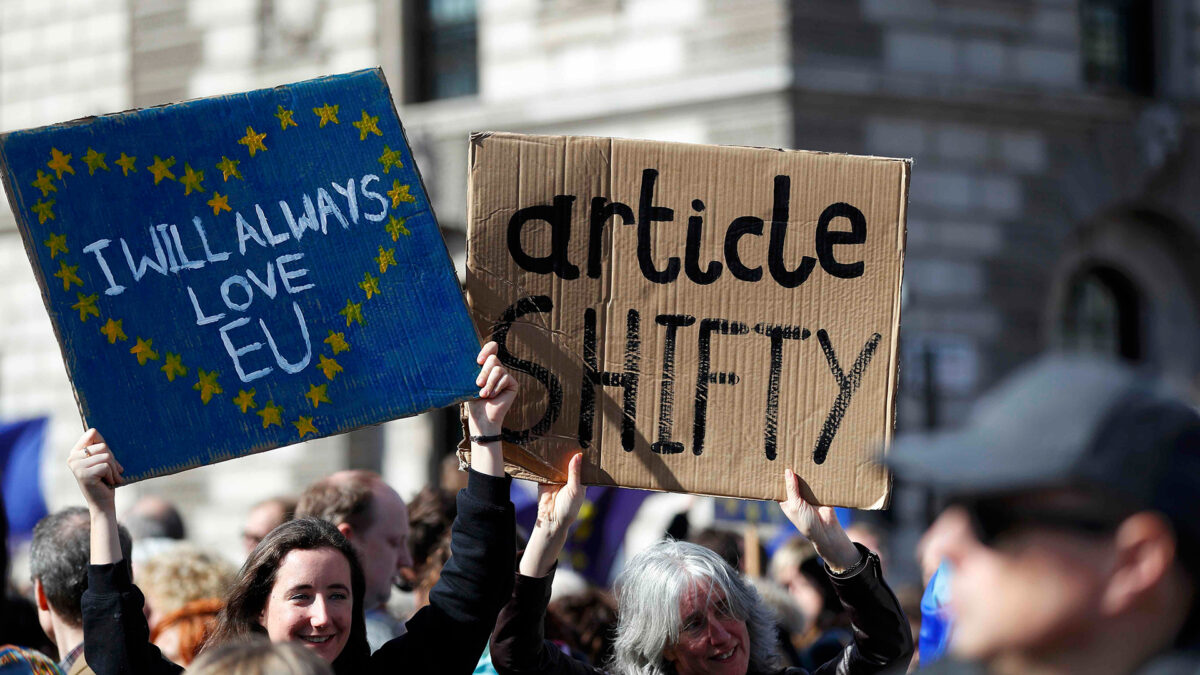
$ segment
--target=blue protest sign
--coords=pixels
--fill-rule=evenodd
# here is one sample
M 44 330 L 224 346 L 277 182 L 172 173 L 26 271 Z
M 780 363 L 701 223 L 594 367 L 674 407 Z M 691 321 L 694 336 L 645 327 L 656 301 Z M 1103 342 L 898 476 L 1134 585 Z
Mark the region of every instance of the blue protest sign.
M 57 335 L 85 424 L 99 429 L 117 452 L 128 480 L 143 479 L 373 424 L 466 400 L 474 394 L 478 342 L 427 196 L 381 71 L 375 69 L 268 89 L 98 117 L 0 136 L 0 172 Z

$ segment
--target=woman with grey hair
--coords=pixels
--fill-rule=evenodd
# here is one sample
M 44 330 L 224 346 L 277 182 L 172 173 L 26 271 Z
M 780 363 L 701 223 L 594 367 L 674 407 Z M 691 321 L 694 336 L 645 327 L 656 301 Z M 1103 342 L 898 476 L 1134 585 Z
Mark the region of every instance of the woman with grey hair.
M 693 544 L 664 539 L 629 560 L 617 581 L 618 619 L 613 658 L 605 667 L 615 675 L 803 675 L 802 668 L 780 668 L 776 645 L 775 618 L 749 582 L 712 551 Z M 813 544 L 826 563 L 827 572 L 851 615 L 856 638 L 838 657 L 818 667 L 817 674 L 853 675 L 872 673 L 907 664 L 913 650 L 912 635 L 899 603 L 882 579 L 878 556 L 848 540 L 831 507 L 814 507 L 801 498 L 798 478 L 789 470 L 785 471 L 788 499 L 780 504 L 785 514 Z M 491 643 L 492 661 L 500 675 L 560 674 L 596 675 L 607 671 L 574 660 L 543 639 L 542 631 L 556 561 L 585 496 L 579 479 L 582 454 L 571 459 L 566 485 L 541 485 L 537 520 L 519 567 L 512 599 L 501 613 Z

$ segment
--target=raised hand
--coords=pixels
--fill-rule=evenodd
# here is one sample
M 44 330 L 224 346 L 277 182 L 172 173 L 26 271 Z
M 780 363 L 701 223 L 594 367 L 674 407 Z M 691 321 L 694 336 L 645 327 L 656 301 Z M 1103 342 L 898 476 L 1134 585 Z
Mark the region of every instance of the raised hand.
M 574 522 L 585 499 L 585 490 L 581 483 L 582 453 L 577 453 L 571 459 L 568 466 L 568 476 L 566 484 L 539 484 L 539 498 L 537 519 L 519 566 L 520 574 L 530 577 L 544 577 L 553 567 L 565 543 L 570 527 Z
M 469 427 L 472 435 L 490 436 L 500 434 L 504 418 L 515 399 L 518 389 L 517 381 L 499 361 L 497 343 L 489 342 L 483 346 L 476 360 L 482 367 L 475 384 L 480 387 L 479 398 L 468 403 Z
M 586 491 L 580 483 L 580 473 L 583 455 L 577 452 L 571 459 L 568 466 L 568 478 L 566 484 L 540 484 L 538 488 L 538 506 L 536 527 L 545 527 L 548 533 L 555 536 L 566 531 L 574 522 L 585 499 Z
M 790 469 L 786 469 L 784 477 L 788 499 L 779 503 L 785 515 L 796 527 L 800 532 L 812 542 L 817 552 L 834 572 L 842 572 L 856 565 L 861 560 L 861 555 L 841 526 L 832 507 L 824 506 L 816 507 L 806 501 L 801 495 L 798 476 Z
M 67 463 L 78 484 L 90 510 L 90 563 L 95 564 L 109 564 L 122 560 L 123 554 L 120 545 L 114 498 L 115 488 L 123 483 L 123 468 L 97 429 L 88 429 L 79 439 L 69 454 Z
M 116 486 L 122 484 L 123 468 L 117 460 L 101 435 L 96 429 L 88 429 L 78 440 L 68 455 L 68 463 L 92 514 L 115 512 L 114 494 Z

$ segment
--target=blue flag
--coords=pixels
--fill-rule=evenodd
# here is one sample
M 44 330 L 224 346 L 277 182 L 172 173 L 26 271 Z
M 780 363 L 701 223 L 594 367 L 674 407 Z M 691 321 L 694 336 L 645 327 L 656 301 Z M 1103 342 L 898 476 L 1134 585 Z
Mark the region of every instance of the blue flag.
M 128 480 L 144 479 L 446 406 L 474 396 L 478 343 L 457 280 L 381 70 L 367 70 L 274 88 L 98 117 L 0 136 L 0 168 L 86 423 L 99 429 L 117 453 Z
M 40 460 L 46 434 L 47 418 L 35 418 L 0 425 L 0 487 L 3 491 L 9 537 L 13 541 L 22 541 L 30 538 L 35 524 L 48 513 L 46 504 L 41 490 L 40 473 Z

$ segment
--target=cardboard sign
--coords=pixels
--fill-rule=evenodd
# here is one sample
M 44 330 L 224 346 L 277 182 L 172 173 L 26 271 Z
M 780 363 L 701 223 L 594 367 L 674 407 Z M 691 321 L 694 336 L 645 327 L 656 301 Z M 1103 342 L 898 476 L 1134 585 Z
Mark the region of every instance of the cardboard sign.
M 280 87 L 74 121 L 0 136 L 0 167 L 16 218 L 55 329 L 85 424 L 101 430 L 133 481 L 332 434 L 454 403 L 473 396 L 478 345 L 454 271 L 381 71 L 368 70 Z
M 561 481 L 568 456 L 584 447 L 587 483 L 763 499 L 784 497 L 783 468 L 791 467 L 808 483 L 809 498 L 825 504 L 879 508 L 886 504 L 890 476 L 873 461 L 892 433 L 909 161 L 766 149 L 703 146 L 596 138 L 478 134 L 472 139 L 469 189 L 468 300 L 480 331 L 501 343 L 502 360 L 521 375 L 523 391 L 507 420 L 506 457 L 531 477 Z

